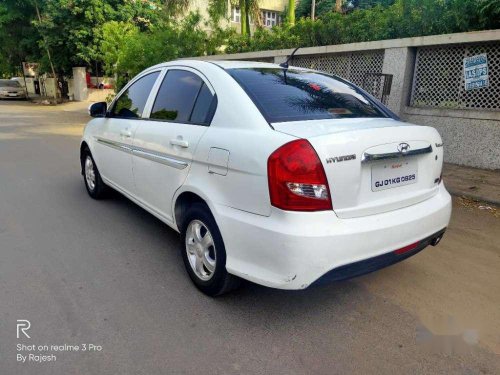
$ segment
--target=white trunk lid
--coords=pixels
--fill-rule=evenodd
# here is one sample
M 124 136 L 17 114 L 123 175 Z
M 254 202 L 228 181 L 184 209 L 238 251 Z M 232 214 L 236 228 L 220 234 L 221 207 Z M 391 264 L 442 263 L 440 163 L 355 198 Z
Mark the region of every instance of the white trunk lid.
M 443 158 L 443 150 L 441 138 L 435 128 L 408 124 L 390 119 L 370 118 L 368 119 L 341 119 L 278 123 L 272 124 L 275 130 L 308 140 L 315 149 L 324 167 L 329 185 L 333 208 L 339 218 L 350 218 L 386 212 L 418 203 L 431 197 L 437 193 Z

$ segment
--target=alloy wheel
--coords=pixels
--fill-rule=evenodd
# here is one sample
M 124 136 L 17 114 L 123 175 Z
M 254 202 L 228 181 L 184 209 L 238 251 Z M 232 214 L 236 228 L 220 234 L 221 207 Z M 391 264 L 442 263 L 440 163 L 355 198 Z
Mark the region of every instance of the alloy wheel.
M 215 271 L 216 263 L 216 256 L 214 240 L 209 230 L 204 223 L 198 220 L 194 220 L 189 223 L 186 233 L 185 244 L 188 259 L 191 267 L 195 274 L 200 280 L 207 281 L 211 279 Z
M 85 177 L 88 188 L 92 191 L 95 189 L 96 183 L 96 178 L 93 161 L 89 154 L 85 160 Z

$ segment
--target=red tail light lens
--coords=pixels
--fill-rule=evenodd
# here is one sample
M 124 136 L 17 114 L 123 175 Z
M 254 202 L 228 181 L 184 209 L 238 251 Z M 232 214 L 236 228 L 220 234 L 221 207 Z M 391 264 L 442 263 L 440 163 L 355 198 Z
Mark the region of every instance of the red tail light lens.
M 270 196 L 272 205 L 283 210 L 300 211 L 312 211 L 331 210 L 332 206 L 328 184 L 324 170 L 320 160 L 310 143 L 307 140 L 301 139 L 286 144 L 274 151 L 268 159 L 268 177 Z
M 419 242 L 418 242 L 411 244 L 402 248 L 398 249 L 394 251 L 395 254 L 400 255 L 413 250 L 419 245 Z

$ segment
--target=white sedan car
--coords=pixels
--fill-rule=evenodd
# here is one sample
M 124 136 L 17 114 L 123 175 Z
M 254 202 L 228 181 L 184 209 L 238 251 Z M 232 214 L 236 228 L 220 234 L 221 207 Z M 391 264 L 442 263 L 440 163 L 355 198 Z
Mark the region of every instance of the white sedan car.
M 401 123 L 390 111 L 368 94 L 345 80 L 316 71 L 265 63 L 219 61 L 215 62 L 182 60 L 156 65 L 139 74 L 119 93 L 109 107 L 104 103 L 93 104 L 88 111 L 94 118 L 85 128 L 80 151 L 84 181 L 90 197 L 100 199 L 112 187 L 180 233 L 182 240 L 182 256 L 189 276 L 199 289 L 208 295 L 218 295 L 233 289 L 241 278 L 270 287 L 285 289 L 300 289 L 329 280 L 339 280 L 367 273 L 402 260 L 440 241 L 451 217 L 451 199 L 442 182 L 443 143 L 435 128 Z
M 25 88 L 21 85 L 19 81 L 16 80 L 0 79 L 0 99 L 26 99 L 27 97 Z

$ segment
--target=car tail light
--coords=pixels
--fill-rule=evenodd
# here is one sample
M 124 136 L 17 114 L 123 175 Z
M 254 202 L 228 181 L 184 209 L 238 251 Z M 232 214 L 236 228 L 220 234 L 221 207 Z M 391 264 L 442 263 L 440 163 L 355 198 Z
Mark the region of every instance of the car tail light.
M 268 177 L 270 196 L 272 205 L 283 210 L 300 211 L 310 211 L 331 210 L 332 206 L 328 184 L 324 170 L 320 160 L 314 149 L 308 141 L 303 139 L 299 139 L 288 143 L 282 146 L 272 153 L 268 160 Z

